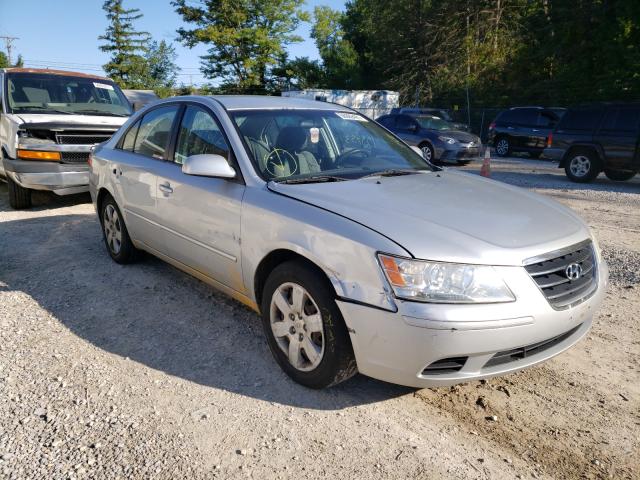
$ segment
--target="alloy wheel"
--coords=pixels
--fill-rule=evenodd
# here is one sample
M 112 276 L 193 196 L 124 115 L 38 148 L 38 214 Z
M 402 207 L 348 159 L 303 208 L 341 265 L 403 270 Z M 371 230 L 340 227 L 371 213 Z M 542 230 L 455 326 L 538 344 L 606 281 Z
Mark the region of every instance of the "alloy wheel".
M 424 146 L 426 147 L 422 147 L 422 149 L 423 157 L 429 162 L 433 161 L 432 160 L 432 155 L 431 148 L 428 146 Z
M 509 142 L 505 139 L 500 139 L 497 144 L 496 147 L 496 152 L 500 155 L 506 155 L 508 151 L 509 147 Z
M 571 159 L 570 166 L 570 170 L 572 174 L 576 177 L 585 177 L 589 172 L 591 168 L 591 163 L 590 159 L 586 156 L 582 155 L 577 155 Z
M 103 225 L 106 241 L 107 239 L 107 245 L 114 255 L 118 255 L 120 253 L 122 242 L 122 226 L 118 212 L 112 204 L 108 204 L 104 210 L 103 221 Z
M 279 286 L 273 294 L 270 306 L 270 322 L 271 330 L 279 347 L 287 356 L 290 364 L 299 371 L 310 371 L 315 369 L 323 359 L 325 345 L 322 316 L 317 304 L 305 288 L 295 283 L 288 282 Z

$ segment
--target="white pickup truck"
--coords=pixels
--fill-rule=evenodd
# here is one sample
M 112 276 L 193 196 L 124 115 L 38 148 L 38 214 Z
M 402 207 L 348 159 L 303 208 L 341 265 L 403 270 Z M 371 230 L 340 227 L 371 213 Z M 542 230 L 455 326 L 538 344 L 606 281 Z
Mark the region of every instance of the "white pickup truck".
M 88 159 L 92 147 L 109 139 L 133 112 L 131 106 L 119 87 L 108 78 L 74 72 L 23 68 L 0 69 L 0 144 L 2 157 L 0 163 L 0 177 L 4 177 L 8 183 L 10 205 L 16 210 L 31 207 L 31 190 L 46 190 L 62 195 L 88 191 L 89 176 Z

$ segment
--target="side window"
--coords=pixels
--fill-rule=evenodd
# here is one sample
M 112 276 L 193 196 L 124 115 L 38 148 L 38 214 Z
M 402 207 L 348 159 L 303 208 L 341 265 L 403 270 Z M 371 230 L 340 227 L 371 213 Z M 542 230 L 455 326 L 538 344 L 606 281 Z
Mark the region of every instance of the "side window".
M 401 130 L 409 130 L 415 125 L 415 121 L 410 117 L 406 115 L 402 115 L 397 117 L 396 122 L 397 128 Z
M 395 125 L 395 120 L 394 122 L 395 117 L 391 116 L 387 116 L 380 119 L 379 122 L 380 123 L 387 128 L 392 129 Z
M 620 132 L 635 133 L 638 131 L 638 127 L 640 118 L 640 108 L 619 108 L 615 124 L 615 130 Z
M 228 159 L 230 150 L 220 128 L 217 123 L 208 112 L 201 108 L 195 106 L 189 105 L 185 111 L 179 131 L 174 161 L 181 165 L 188 156 L 200 154 L 218 154 Z
M 168 147 L 172 125 L 179 108 L 176 104 L 164 107 L 159 107 L 145 114 L 140 123 L 134 146 L 134 152 L 151 157 L 159 159 L 163 159 L 166 153 Z
M 512 122 L 528 126 L 536 126 L 538 123 L 539 111 L 536 109 L 527 108 L 523 108 L 518 110 L 515 118 Z
M 570 110 L 564 115 L 558 128 L 566 130 L 587 131 L 591 131 L 595 129 L 602 115 L 602 109 L 577 109 L 573 110 Z
M 140 123 L 139 119 L 132 127 L 131 126 L 124 136 L 121 145 L 121 150 L 133 151 L 134 146 L 136 137 Z

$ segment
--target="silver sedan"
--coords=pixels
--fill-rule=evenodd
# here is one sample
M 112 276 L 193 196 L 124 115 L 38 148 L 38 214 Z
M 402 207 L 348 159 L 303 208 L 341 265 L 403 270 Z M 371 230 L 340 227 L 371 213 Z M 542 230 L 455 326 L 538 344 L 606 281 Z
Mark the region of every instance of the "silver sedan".
M 109 141 L 97 147 L 91 158 L 90 189 L 110 256 L 118 263 L 131 263 L 143 249 L 236 298 L 261 314 L 266 338 L 276 361 L 295 381 L 315 389 L 334 385 L 359 372 L 379 379 L 415 387 L 441 386 L 508 373 L 539 363 L 569 348 L 587 333 L 607 287 L 608 269 L 586 224 L 570 210 L 546 198 L 510 186 L 465 173 L 435 168 L 393 134 L 357 113 L 339 105 L 276 97 L 223 96 L 174 98 L 157 102 L 136 113 Z

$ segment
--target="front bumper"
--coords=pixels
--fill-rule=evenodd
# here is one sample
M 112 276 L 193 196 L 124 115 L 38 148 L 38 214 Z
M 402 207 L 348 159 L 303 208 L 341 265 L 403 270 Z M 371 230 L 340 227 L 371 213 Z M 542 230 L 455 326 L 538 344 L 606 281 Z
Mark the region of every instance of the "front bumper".
M 505 374 L 538 364 L 564 351 L 580 340 L 590 329 L 594 313 L 602 303 L 608 283 L 608 266 L 601 260 L 598 271 L 598 288 L 590 298 L 577 306 L 563 311 L 554 310 L 522 267 L 499 267 L 500 272 L 516 295 L 516 301 L 508 303 L 477 305 L 448 305 L 398 301 L 398 312 L 391 312 L 345 301 L 337 302 L 348 327 L 359 371 L 364 374 L 381 380 L 417 388 L 447 386 L 463 382 Z M 457 370 L 424 370 L 435 362 L 463 358 L 463 366 Z M 528 349 L 530 354 L 507 356 L 507 361 L 496 362 L 496 358 L 511 350 L 534 346 L 546 341 L 542 347 Z
M 89 188 L 89 164 L 66 164 L 55 162 L 17 160 L 4 158 L 3 163 L 5 174 L 22 187 L 29 189 L 51 191 L 59 195 L 87 192 Z
M 455 144 L 453 145 L 448 145 L 440 148 L 436 147 L 436 159 L 440 161 L 448 161 L 456 163 L 470 161 L 479 158 L 481 152 L 481 146 L 476 144 L 472 146 L 464 144 Z

